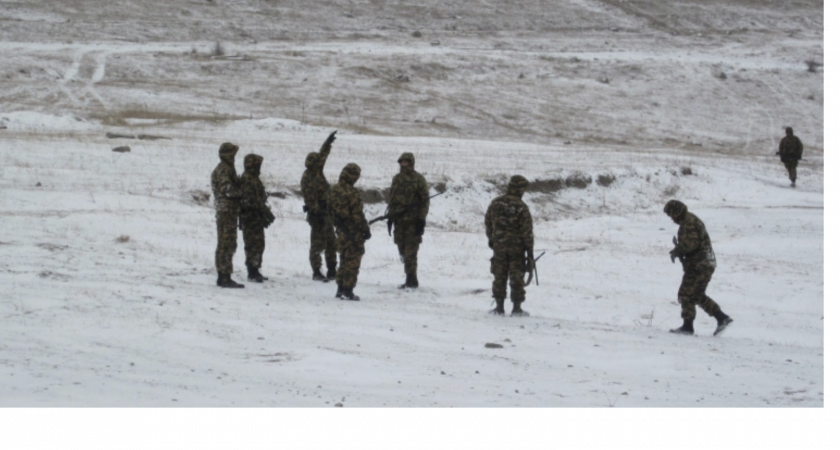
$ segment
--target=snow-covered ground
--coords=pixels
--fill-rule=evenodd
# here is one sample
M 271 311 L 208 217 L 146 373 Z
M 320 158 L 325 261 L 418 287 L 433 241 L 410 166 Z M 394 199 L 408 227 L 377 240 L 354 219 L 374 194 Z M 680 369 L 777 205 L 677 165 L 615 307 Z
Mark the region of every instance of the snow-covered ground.
M 823 172 L 807 161 L 796 190 L 788 187 L 780 164 L 772 157 L 754 161 L 686 154 L 590 154 L 561 148 L 438 139 L 388 138 L 340 134 L 325 172 L 333 182 L 345 162 L 356 161 L 363 169 L 360 188 L 386 187 L 401 150 L 415 150 L 419 167 L 438 188 L 446 181 L 444 194 L 434 199 L 420 261 L 421 289 L 408 294 L 395 288 L 402 278 L 398 255 L 383 226 L 375 226 L 356 291 L 364 301 L 350 304 L 333 299 L 334 286 L 311 282 L 307 258 L 308 231 L 295 190 L 306 153 L 316 149 L 329 130 L 289 125 L 265 131 L 263 121 L 244 121 L 183 140 L 136 141 L 129 153 L 114 153 L 101 130 L 31 136 L 12 133 L 2 143 L 4 230 L 2 276 L 7 294 L 2 304 L 5 364 L 1 401 L 7 406 L 236 406 L 609 406 L 823 406 Z M 217 134 L 241 145 L 242 151 L 265 155 L 264 173 L 269 192 L 288 192 L 286 198 L 270 198 L 279 221 L 268 230 L 264 272 L 272 282 L 235 292 L 214 287 L 215 230 L 207 177 L 217 162 Z M 540 265 L 540 286 L 528 288 L 529 319 L 488 318 L 490 275 L 482 212 L 497 193 L 492 169 L 543 179 L 561 179 L 569 168 L 551 161 L 577 160 L 576 170 L 593 178 L 611 173 L 614 183 L 525 195 L 535 217 L 536 251 L 547 251 Z M 675 295 L 682 271 L 666 257 L 676 226 L 660 211 L 665 200 L 679 197 L 707 223 L 721 264 L 708 291 L 737 322 L 724 338 L 709 338 L 714 320 L 699 314 L 697 338 L 677 338 L 663 331 L 680 322 Z M 528 157 L 503 170 L 509 150 Z M 237 279 L 245 278 L 242 248 L 235 257 Z M 369 218 L 382 213 L 385 204 L 375 202 L 366 207 Z M 279 157 L 271 142 L 285 143 Z M 490 342 L 503 344 L 502 350 L 484 348 Z
M 567 3 L 483 1 L 460 7 L 441 2 L 311 2 L 308 9 L 274 1 L 3 2 L 0 11 L 0 286 L 0 407 L 346 407 L 816 407 L 825 412 L 825 216 L 823 71 L 808 72 L 805 60 L 823 61 L 822 2 L 681 2 L 581 0 Z M 419 261 L 419 290 L 399 292 L 403 266 L 383 224 L 374 224 L 357 287 L 359 304 L 334 299 L 335 285 L 310 281 L 308 232 L 297 191 L 305 157 L 335 128 L 340 132 L 324 172 L 332 183 L 348 161 L 363 167 L 359 186 L 370 200 L 391 182 L 400 152 L 412 151 L 435 193 Z M 263 272 L 271 281 L 236 291 L 215 288 L 215 229 L 209 180 L 221 142 L 240 144 L 238 170 L 246 153 L 264 155 L 263 176 L 278 220 L 268 231 Z M 535 184 L 524 200 L 532 207 L 539 260 L 539 286 L 528 286 L 527 318 L 489 317 L 491 273 L 483 225 L 484 209 L 510 176 L 519 172 Z M 723 336 L 711 337 L 715 321 L 698 310 L 697 337 L 674 336 L 666 331 L 680 323 L 676 294 L 682 271 L 667 258 L 677 228 L 661 210 L 667 199 L 679 198 L 707 224 L 719 262 L 708 292 L 735 321 Z M 792 189 L 774 152 L 788 124 L 806 144 L 797 187 Z M 670 426 L 668 444 L 679 444 L 689 417 L 700 432 L 709 416 L 690 414 Z M 246 281 L 240 235 L 233 278 Z M 106 133 L 163 136 L 165 140 L 106 138 Z M 826 421 L 820 413 L 800 427 L 811 433 Z M 383 202 L 366 204 L 369 219 L 384 212 Z M 209 53 L 216 41 L 225 48 L 215 58 Z M 110 151 L 118 145 L 130 145 L 128 154 Z M 788 436 L 776 428 L 762 438 Z

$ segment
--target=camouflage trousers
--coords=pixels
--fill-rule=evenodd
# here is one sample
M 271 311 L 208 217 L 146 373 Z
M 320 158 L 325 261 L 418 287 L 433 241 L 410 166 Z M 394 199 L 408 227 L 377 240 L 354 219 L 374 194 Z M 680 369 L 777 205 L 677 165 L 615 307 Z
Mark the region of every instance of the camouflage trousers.
M 794 159 L 792 160 L 784 160 L 783 162 L 788 172 L 791 182 L 795 182 L 797 178 L 797 170 L 798 160 Z
M 491 262 L 491 271 L 494 276 L 494 280 L 492 286 L 492 292 L 493 298 L 503 301 L 506 297 L 506 286 L 509 280 L 511 291 L 511 301 L 515 304 L 525 302 L 525 286 L 524 277 L 526 265 L 526 259 L 524 251 L 520 250 L 506 249 L 494 249 L 494 253 Z
M 328 268 L 336 268 L 336 234 L 334 228 L 332 216 L 326 216 L 321 222 L 314 217 L 308 217 L 307 220 L 310 226 L 310 242 L 309 257 L 311 268 L 315 271 L 320 269 L 322 265 L 321 252 L 325 253 L 326 264 Z
M 217 212 L 216 216 L 217 234 L 217 245 L 215 255 L 215 264 L 217 272 L 221 274 L 232 274 L 233 270 L 232 259 L 237 247 L 237 224 L 238 216 L 235 214 Z
M 417 235 L 416 229 L 417 225 L 413 222 L 396 222 L 394 229 L 394 243 L 397 244 L 400 256 L 404 263 L 404 273 L 407 275 L 412 275 L 416 276 L 417 270 L 417 259 L 420 245 L 422 242 L 422 236 Z
M 683 320 L 692 321 L 696 318 L 696 311 L 695 304 L 701 307 L 708 315 L 713 316 L 720 311 L 719 305 L 704 293 L 710 281 L 715 270 L 713 267 L 703 265 L 699 267 L 684 268 L 684 273 L 678 293 L 678 299 L 681 306 L 681 316 Z
M 342 232 L 336 239 L 339 255 L 339 263 L 336 275 L 336 283 L 341 287 L 352 289 L 356 286 L 361 264 L 362 258 L 365 252 L 364 243 L 359 244 L 355 244 L 348 239 Z
M 240 220 L 243 236 L 246 266 L 259 269 L 261 267 L 263 255 L 265 248 L 265 230 L 259 215 L 252 213 L 247 214 L 243 213 Z

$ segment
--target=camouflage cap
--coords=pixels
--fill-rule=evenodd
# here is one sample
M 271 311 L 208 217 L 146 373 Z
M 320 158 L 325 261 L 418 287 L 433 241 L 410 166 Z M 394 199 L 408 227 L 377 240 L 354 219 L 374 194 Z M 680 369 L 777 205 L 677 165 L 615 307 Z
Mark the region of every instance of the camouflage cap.
M 305 162 L 305 167 L 308 169 L 316 169 L 320 161 L 320 157 L 319 153 L 315 152 L 310 152 L 307 156 Z
M 683 203 L 677 200 L 672 199 L 667 202 L 663 210 L 665 214 L 672 218 L 678 218 L 683 215 L 688 211 L 687 206 Z
M 235 156 L 239 149 L 239 147 L 229 142 L 225 142 L 220 146 L 219 151 L 219 157 L 230 156 Z
M 247 154 L 244 159 L 244 165 L 245 169 L 253 167 L 257 168 L 261 166 L 264 158 L 262 156 L 255 154 Z

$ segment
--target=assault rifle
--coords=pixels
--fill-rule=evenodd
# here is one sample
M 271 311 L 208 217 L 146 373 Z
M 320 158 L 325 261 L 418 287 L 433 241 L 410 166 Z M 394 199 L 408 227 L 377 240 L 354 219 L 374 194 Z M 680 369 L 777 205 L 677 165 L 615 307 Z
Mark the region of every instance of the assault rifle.
M 369 225 L 379 221 L 387 219 L 389 237 L 391 234 L 391 230 L 394 219 L 401 216 L 410 210 L 425 203 L 433 198 L 443 194 L 443 192 L 431 196 L 427 199 L 415 202 L 408 205 L 398 211 L 392 212 L 388 212 L 386 209 L 386 213 L 373 219 L 369 220 Z
M 527 265 L 528 269 L 532 269 L 534 271 L 528 270 L 529 274 L 528 280 L 526 281 L 524 285 L 527 286 L 530 284 L 532 274 L 536 281 L 536 285 L 539 286 L 538 274 L 537 269 L 536 262 L 547 252 L 543 251 L 540 255 L 533 259 L 533 261 L 527 261 Z

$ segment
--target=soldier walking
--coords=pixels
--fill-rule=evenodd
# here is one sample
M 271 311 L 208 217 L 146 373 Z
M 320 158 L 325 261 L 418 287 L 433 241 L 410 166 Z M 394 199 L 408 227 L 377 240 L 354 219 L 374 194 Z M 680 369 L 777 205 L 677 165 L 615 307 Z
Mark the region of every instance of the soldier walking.
M 309 259 L 313 274 L 312 279 L 325 282 L 334 279 L 336 275 L 336 238 L 333 221 L 333 214 L 330 202 L 330 186 L 323 173 L 323 169 L 331 150 L 331 145 L 336 139 L 336 131 L 333 131 L 321 146 L 319 153 L 312 152 L 308 154 L 305 163 L 306 168 L 301 179 L 301 187 L 305 203 L 304 210 L 307 214 L 306 219 L 310 227 L 310 244 Z M 327 268 L 326 277 L 321 271 L 322 264 L 321 255 L 324 251 Z
M 235 156 L 238 151 L 239 147 L 230 143 L 223 143 L 220 147 L 219 152 L 220 162 L 211 175 L 211 184 L 216 212 L 217 236 L 217 245 L 215 255 L 215 264 L 218 275 L 217 286 L 225 288 L 244 288 L 244 286 L 230 279 L 233 269 L 232 259 L 237 247 L 237 225 L 240 209 L 241 192 L 235 166 Z
M 268 279 L 260 273 L 265 244 L 265 235 L 264 231 L 275 219 L 267 202 L 267 196 L 265 188 L 259 177 L 263 157 L 255 154 L 249 154 L 244 157 L 244 172 L 240 179 L 240 185 L 242 193 L 240 219 L 240 228 L 242 228 L 248 276 L 249 281 L 260 283 Z
M 489 247 L 494 251 L 491 261 L 491 271 L 495 277 L 492 286 L 492 295 L 496 302 L 496 308 L 490 311 L 492 314 L 505 315 L 504 302 L 506 295 L 506 285 L 509 281 L 513 306 L 511 316 L 529 316 L 527 312 L 521 309 L 521 305 L 525 300 L 525 287 L 524 272 L 533 270 L 534 264 L 533 246 L 534 242 L 532 218 L 528 206 L 523 202 L 522 198 L 529 183 L 527 179 L 520 175 L 513 175 L 510 180 L 507 189 L 507 193 L 492 200 L 485 214 L 485 229 Z
M 392 222 L 394 226 L 394 241 L 397 245 L 400 257 L 404 264 L 405 282 L 398 287 L 402 289 L 419 287 L 419 282 L 417 278 L 417 256 L 424 232 L 429 208 L 429 188 L 424 176 L 415 171 L 415 159 L 413 153 L 407 152 L 401 155 L 398 160 L 400 167 L 399 173 L 393 177 L 390 192 L 388 207 L 390 214 L 387 226 L 390 232 Z
M 678 293 L 678 300 L 681 306 L 681 316 L 684 322 L 681 327 L 669 331 L 673 333 L 688 335 L 694 335 L 693 323 L 696 315 L 695 305 L 699 305 L 708 315 L 714 317 L 717 321 L 717 327 L 713 334 L 719 336 L 733 320 L 721 310 L 720 306 L 705 293 L 716 267 L 716 259 L 712 246 L 711 241 L 704 224 L 697 216 L 689 212 L 685 204 L 677 200 L 670 200 L 665 204 L 664 211 L 679 227 L 678 235 L 674 240 L 675 248 L 669 252 L 673 263 L 678 257 L 682 264 L 684 273 Z
M 336 242 L 339 253 L 339 264 L 335 279 L 337 284 L 336 298 L 359 301 L 360 297 L 356 296 L 353 291 L 356 285 L 362 258 L 365 252 L 365 241 L 371 238 L 369 227 L 364 215 L 363 204 L 360 193 L 354 186 L 361 173 L 360 167 L 354 163 L 349 163 L 343 168 L 337 184 L 333 186 L 330 195 L 336 228 L 338 232 Z
M 785 128 L 786 136 L 780 141 L 778 154 L 788 172 L 791 183 L 791 187 L 795 187 L 797 176 L 797 169 L 798 161 L 802 159 L 803 149 L 803 145 L 799 138 L 793 134 L 793 130 L 790 126 Z

